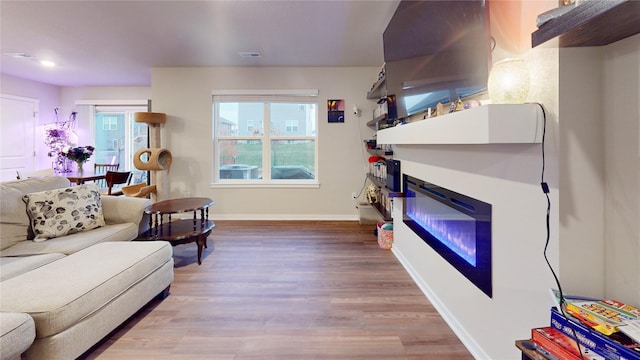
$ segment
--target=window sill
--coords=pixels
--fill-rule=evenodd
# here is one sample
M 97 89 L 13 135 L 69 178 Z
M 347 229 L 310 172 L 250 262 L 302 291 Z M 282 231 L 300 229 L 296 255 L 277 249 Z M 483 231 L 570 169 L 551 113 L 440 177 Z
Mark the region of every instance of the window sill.
M 282 188 L 319 188 L 320 184 L 317 182 L 307 182 L 303 183 L 297 182 L 289 182 L 267 183 L 248 182 L 246 183 L 211 183 L 209 187 L 213 189 L 218 188 Z

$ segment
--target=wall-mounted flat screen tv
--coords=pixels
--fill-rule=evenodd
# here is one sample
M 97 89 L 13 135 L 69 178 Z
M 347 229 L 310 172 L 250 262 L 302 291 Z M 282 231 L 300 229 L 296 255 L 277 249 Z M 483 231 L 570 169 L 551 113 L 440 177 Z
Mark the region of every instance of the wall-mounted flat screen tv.
M 441 103 L 445 104 L 460 99 L 465 99 L 485 92 L 491 60 L 491 43 L 489 29 L 488 3 L 484 0 L 448 1 L 417 1 L 401 0 L 383 35 L 387 94 L 396 95 L 398 114 L 399 119 L 424 111 Z

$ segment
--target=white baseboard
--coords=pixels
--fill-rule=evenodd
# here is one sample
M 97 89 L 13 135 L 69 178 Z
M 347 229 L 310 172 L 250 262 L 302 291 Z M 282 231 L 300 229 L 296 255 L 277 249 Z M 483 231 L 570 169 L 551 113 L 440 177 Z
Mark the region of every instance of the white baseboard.
M 443 303 L 437 295 L 428 285 L 415 270 L 404 256 L 401 251 L 394 247 L 392 247 L 392 252 L 427 298 L 456 335 L 470 352 L 476 359 L 489 359 L 490 357 L 474 339 L 470 335 L 465 329 L 463 325 L 459 323 L 457 319 L 452 316 L 445 303 Z
M 246 220 L 261 221 L 259 220 L 268 221 L 300 221 L 304 220 L 309 221 L 359 221 L 359 216 L 355 215 L 335 215 L 313 214 L 224 214 L 210 213 L 209 218 L 213 220 Z M 189 218 L 189 214 L 185 217 Z

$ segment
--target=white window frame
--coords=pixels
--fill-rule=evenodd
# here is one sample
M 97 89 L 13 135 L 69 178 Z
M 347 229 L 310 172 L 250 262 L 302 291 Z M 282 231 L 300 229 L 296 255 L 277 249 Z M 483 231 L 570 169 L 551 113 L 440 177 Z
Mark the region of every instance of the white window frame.
M 212 117 L 213 127 L 212 142 L 212 179 L 211 188 L 230 188 L 234 187 L 243 188 L 249 187 L 254 188 L 283 188 L 287 187 L 296 188 L 304 187 L 311 188 L 319 188 L 318 146 L 319 106 L 317 89 L 305 89 L 303 90 L 213 90 L 212 95 Z M 219 146 L 219 140 L 262 140 L 262 165 L 263 173 L 262 179 L 219 179 L 219 158 L 217 150 Z M 264 156 L 271 153 L 271 142 L 275 140 L 312 140 L 314 144 L 314 168 L 315 179 L 271 179 L 271 156 Z M 216 102 L 260 102 L 265 104 L 265 115 L 263 123 L 263 136 L 217 136 L 217 131 L 219 124 L 218 111 L 216 107 Z M 269 108 L 268 104 L 275 102 L 304 103 L 311 103 L 315 105 L 316 115 L 315 134 L 307 136 L 300 136 L 272 135 L 270 129 L 270 122 L 268 118 Z

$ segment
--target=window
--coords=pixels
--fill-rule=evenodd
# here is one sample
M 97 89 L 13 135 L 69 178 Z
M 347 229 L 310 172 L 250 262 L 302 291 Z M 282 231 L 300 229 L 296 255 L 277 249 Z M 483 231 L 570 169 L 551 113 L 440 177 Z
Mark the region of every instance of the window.
M 287 120 L 286 123 L 286 132 L 289 133 L 296 133 L 298 130 L 298 120 Z
M 254 121 L 252 120 L 247 120 L 247 131 L 250 132 L 253 130 L 254 126 Z
M 213 182 L 217 184 L 250 185 L 292 185 L 317 184 L 317 129 L 318 107 L 317 99 L 313 96 L 249 95 L 241 94 L 237 95 L 213 94 L 213 159 L 214 167 Z
M 118 117 L 107 116 L 103 116 L 102 121 L 102 129 L 105 131 L 117 131 L 118 129 Z
M 96 150 L 94 152 L 93 159 L 95 163 L 120 164 L 119 171 L 132 171 L 133 175 L 130 183 L 147 182 L 147 171 L 137 170 L 133 164 L 133 158 L 136 151 L 148 147 L 148 125 L 145 123 L 138 123 L 134 121 L 134 112 L 147 112 L 147 106 L 96 106 L 93 108 L 94 132 L 94 142 Z

